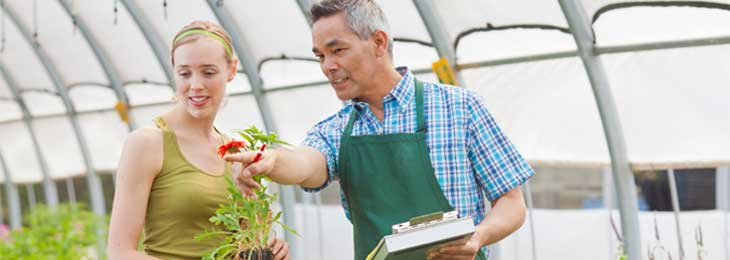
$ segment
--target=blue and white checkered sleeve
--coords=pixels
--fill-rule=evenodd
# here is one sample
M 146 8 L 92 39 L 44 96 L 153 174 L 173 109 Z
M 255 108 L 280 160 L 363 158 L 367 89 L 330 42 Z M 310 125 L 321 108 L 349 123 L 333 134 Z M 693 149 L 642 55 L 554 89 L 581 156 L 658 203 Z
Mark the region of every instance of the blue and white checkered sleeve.
M 473 91 L 468 91 L 467 98 L 467 104 L 469 112 L 469 117 L 467 121 L 467 137 L 468 157 L 472 163 L 474 175 L 490 201 L 494 201 L 503 195 L 526 181 L 534 175 L 534 171 L 501 130 L 487 109 L 481 97 Z
M 337 140 L 333 140 L 334 136 L 326 134 L 335 131 L 329 127 L 326 120 L 318 124 L 308 131 L 307 135 L 301 145 L 313 148 L 321 152 L 327 162 L 328 177 L 326 182 L 321 187 L 315 188 L 310 188 L 302 187 L 302 189 L 308 192 L 317 192 L 327 187 L 336 177 L 336 167 L 338 158 L 338 149 Z

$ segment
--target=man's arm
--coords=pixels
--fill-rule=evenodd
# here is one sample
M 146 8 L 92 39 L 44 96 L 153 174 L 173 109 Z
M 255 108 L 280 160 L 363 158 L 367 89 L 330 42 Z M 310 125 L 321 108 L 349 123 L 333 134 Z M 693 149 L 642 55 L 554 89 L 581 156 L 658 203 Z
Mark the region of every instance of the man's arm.
M 252 176 L 262 175 L 267 176 L 273 181 L 281 184 L 292 185 L 298 185 L 308 188 L 318 188 L 325 184 L 328 178 L 327 165 L 324 157 L 320 151 L 310 147 L 299 147 L 295 149 L 286 149 L 282 148 L 269 150 L 265 151 L 259 162 L 252 163 L 256 156 L 256 152 L 246 152 L 230 155 L 226 155 L 224 159 L 234 162 L 240 162 L 244 167 L 239 171 L 234 172 L 234 178 L 240 182 L 246 182 Z
M 434 252 L 427 258 L 430 260 L 448 259 L 459 260 L 470 260 L 474 259 L 479 250 L 483 247 L 497 242 L 514 232 L 521 227 L 525 219 L 525 205 L 522 193 L 520 187 L 516 187 L 505 194 L 501 197 L 492 202 L 492 208 L 483 221 L 477 225 L 475 233 L 469 238 L 461 241 L 450 246 L 441 248 L 438 252 Z
M 435 254 L 435 259 L 473 259 L 480 248 L 501 240 L 516 230 L 523 224 L 525 216 L 525 205 L 521 190 L 519 186 L 535 173 L 514 146 L 502 132 L 492 116 L 488 112 L 482 98 L 472 92 L 467 91 L 466 104 L 469 115 L 466 121 L 468 157 L 472 167 L 475 180 L 483 190 L 486 196 L 492 203 L 492 208 L 482 222 L 477 225 L 475 234 L 469 239 L 447 248 L 443 248 L 441 254 Z
M 516 187 L 499 198 L 492 202 L 492 208 L 485 218 L 477 227 L 477 231 L 475 235 L 479 237 L 479 241 L 481 246 L 489 245 L 499 241 L 517 230 L 523 225 L 525 218 L 525 204 L 520 187 Z

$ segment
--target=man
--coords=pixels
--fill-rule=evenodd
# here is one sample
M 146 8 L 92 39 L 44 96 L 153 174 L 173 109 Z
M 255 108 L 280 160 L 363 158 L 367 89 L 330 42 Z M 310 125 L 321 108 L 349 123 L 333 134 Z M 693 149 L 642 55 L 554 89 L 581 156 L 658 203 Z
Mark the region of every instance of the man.
M 250 164 L 256 153 L 251 152 L 227 156 L 226 160 L 242 162 L 246 167 L 235 176 L 241 180 L 253 175 L 266 175 L 278 183 L 299 185 L 310 191 L 320 190 L 334 180 L 339 180 L 342 189 L 343 206 L 354 228 L 355 259 L 364 259 L 382 237 L 389 234 L 392 225 L 423 214 L 456 209 L 461 216 L 471 216 L 477 225 L 475 234 L 462 242 L 431 253 L 428 259 L 485 259 L 486 246 L 502 239 L 520 227 L 524 221 L 525 207 L 519 186 L 535 173 L 500 130 L 478 96 L 466 89 L 418 81 L 407 68 L 394 68 L 392 58 L 393 43 L 388 24 L 380 8 L 371 0 L 325 0 L 315 4 L 311 9 L 313 24 L 313 52 L 319 58 L 322 71 L 328 78 L 339 99 L 354 101 L 335 114 L 315 125 L 308 133 L 302 147 L 291 150 L 280 149 L 267 151 L 259 162 Z M 485 198 L 492 202 L 490 214 L 485 216 Z

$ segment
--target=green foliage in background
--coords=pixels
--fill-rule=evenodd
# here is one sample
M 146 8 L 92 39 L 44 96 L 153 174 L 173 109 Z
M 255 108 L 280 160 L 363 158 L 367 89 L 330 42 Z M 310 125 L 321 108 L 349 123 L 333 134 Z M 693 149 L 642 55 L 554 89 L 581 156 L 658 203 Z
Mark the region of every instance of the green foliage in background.
M 96 258 L 96 252 L 94 248 L 100 238 L 95 231 L 98 224 L 106 227 L 104 219 L 89 211 L 81 204 L 72 205 L 68 204 L 60 204 L 57 209 L 53 210 L 44 205 L 37 206 L 24 218 L 25 228 L 11 231 L 6 241 L 0 241 L 0 259 L 16 259 L 37 260 L 46 259 L 69 260 L 89 259 Z

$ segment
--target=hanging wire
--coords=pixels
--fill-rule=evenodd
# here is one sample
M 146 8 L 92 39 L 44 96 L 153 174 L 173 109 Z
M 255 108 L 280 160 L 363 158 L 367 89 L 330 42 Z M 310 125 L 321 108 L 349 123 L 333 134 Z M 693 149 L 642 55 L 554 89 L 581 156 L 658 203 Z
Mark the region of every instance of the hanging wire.
M 168 5 L 167 0 L 163 0 L 163 4 L 164 18 L 166 21 L 168 18 L 168 12 L 167 7 Z
M 628 257 L 625 252 L 624 245 L 624 240 L 617 227 L 614 221 L 613 216 L 612 214 L 609 214 L 610 223 L 615 235 L 618 242 L 618 246 L 616 252 L 617 257 L 618 256 L 619 260 L 626 260 L 629 258 Z
M 71 0 L 70 3 L 70 9 L 71 17 L 73 25 L 72 35 L 76 35 L 77 30 L 78 26 L 77 17 L 77 12 L 75 6 L 75 0 Z
M 33 0 L 33 27 L 34 25 L 33 33 L 33 37 L 35 42 L 37 43 L 38 41 L 38 19 L 37 0 Z
M 0 0 L 0 8 L 3 10 L 0 10 L 0 54 L 4 53 L 5 45 L 6 41 L 5 22 L 5 5 L 4 0 Z
M 698 222 L 698 224 L 695 230 L 695 238 L 697 246 L 697 259 L 700 260 L 704 260 L 704 259 L 707 254 L 707 253 L 704 247 L 703 237 L 701 223 Z
M 654 224 L 655 240 L 652 245 L 649 246 L 648 251 L 648 256 L 649 260 L 672 260 L 672 257 L 668 250 L 662 245 L 659 234 L 659 230 L 657 222 L 657 214 L 654 210 Z
M 118 0 L 114 0 L 113 3 L 114 3 L 113 7 L 114 5 L 114 25 L 117 25 L 118 19 Z

